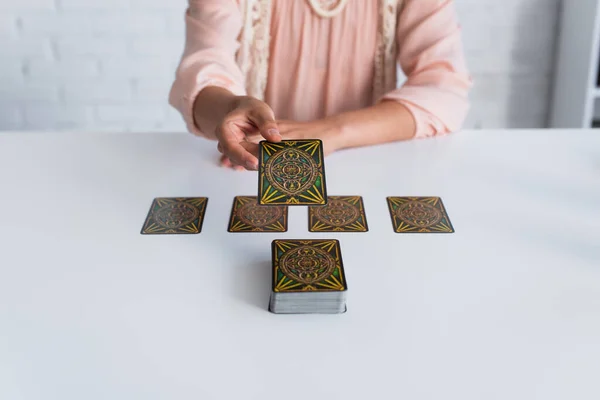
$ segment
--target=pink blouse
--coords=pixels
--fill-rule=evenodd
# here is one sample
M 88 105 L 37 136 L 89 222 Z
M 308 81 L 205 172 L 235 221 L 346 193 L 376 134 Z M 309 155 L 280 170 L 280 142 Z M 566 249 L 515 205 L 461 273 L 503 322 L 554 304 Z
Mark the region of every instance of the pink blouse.
M 460 129 L 469 108 L 468 97 L 471 82 L 465 62 L 453 0 L 403 0 L 399 9 L 395 35 L 397 50 L 397 61 L 408 79 L 401 87 L 392 89 L 379 98 L 373 98 L 374 59 L 377 49 L 377 37 L 381 30 L 379 0 L 350 0 L 340 14 L 327 19 L 316 14 L 307 0 L 272 0 L 268 68 L 264 99 L 272 108 L 277 119 L 308 121 L 347 111 L 368 107 L 381 100 L 398 101 L 407 107 L 417 123 L 417 138 L 448 133 Z M 236 61 L 243 21 L 240 8 L 245 0 L 190 0 L 186 16 L 186 47 L 170 95 L 170 103 L 181 112 L 191 132 L 201 135 L 193 120 L 192 109 L 195 98 L 202 89 L 210 85 L 223 87 L 238 95 L 248 94 L 244 74 Z

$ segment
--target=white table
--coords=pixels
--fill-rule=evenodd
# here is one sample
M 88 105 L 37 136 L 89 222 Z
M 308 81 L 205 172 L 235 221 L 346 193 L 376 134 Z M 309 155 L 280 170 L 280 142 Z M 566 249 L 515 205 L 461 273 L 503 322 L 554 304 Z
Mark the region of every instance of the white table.
M 303 206 L 290 209 L 290 231 L 282 234 L 229 234 L 226 228 L 233 196 L 256 194 L 257 174 L 217 168 L 215 144 L 183 134 L 0 133 L 0 400 L 191 399 L 474 399 L 578 399 L 600 399 L 600 132 L 555 130 L 463 132 L 449 137 L 341 152 L 326 159 L 328 194 L 364 195 L 370 233 L 313 234 L 307 232 L 307 210 Z M 270 289 L 270 242 L 275 238 L 305 238 L 330 237 L 340 239 L 349 287 L 348 313 L 340 315 L 275 315 L 266 311 Z M 143 236 L 139 232 L 153 198 L 159 196 L 209 196 L 209 204 L 201 235 Z M 385 199 L 389 195 L 441 195 L 457 233 L 451 234 L 393 234 Z

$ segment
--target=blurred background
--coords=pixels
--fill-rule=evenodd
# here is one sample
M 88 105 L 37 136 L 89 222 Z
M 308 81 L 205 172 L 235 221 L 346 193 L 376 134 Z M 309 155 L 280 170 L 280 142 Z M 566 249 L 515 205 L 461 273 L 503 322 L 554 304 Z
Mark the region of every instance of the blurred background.
M 0 0 L 0 130 L 165 131 L 185 131 L 180 117 L 167 103 L 167 97 L 183 47 L 185 0 Z M 548 126 L 558 40 L 558 25 L 561 13 L 561 0 L 456 0 L 469 66 L 476 84 L 471 95 L 473 105 L 467 128 L 530 128 Z M 589 0 L 562 0 L 575 3 Z

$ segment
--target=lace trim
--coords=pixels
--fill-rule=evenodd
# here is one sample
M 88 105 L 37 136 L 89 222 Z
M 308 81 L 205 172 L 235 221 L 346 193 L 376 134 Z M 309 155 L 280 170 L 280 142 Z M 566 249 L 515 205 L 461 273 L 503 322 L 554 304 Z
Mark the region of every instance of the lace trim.
M 246 76 L 250 67 L 249 62 L 249 53 L 253 35 L 251 19 L 251 15 L 248 11 L 249 5 L 252 7 L 250 0 L 240 3 L 240 10 L 242 17 L 242 28 L 238 38 L 240 45 L 236 55 L 236 61 L 244 77 Z
M 243 27 L 240 36 L 240 48 L 237 54 L 237 62 L 246 79 L 246 89 L 249 96 L 264 100 L 268 76 L 268 66 L 270 51 L 271 0 L 247 0 L 242 2 Z M 395 37 L 398 17 L 403 0 L 380 0 L 380 6 L 376 53 L 374 63 L 373 92 L 373 102 L 377 101 L 388 91 L 392 90 L 396 87 L 397 49 Z
M 397 57 L 396 34 L 397 23 L 400 9 L 402 4 L 402 0 L 380 0 L 380 20 L 378 30 L 377 47 L 375 57 L 373 88 L 373 101 L 376 102 L 388 91 L 395 89 L 397 81 Z
M 246 79 L 246 88 L 248 95 L 263 100 L 267 83 L 270 41 L 271 11 L 271 0 L 247 0 L 242 2 L 242 8 L 243 26 L 240 39 L 240 48 L 237 55 L 237 62 L 243 73 Z
M 308 0 L 309 3 L 314 12 L 319 16 L 323 18 L 331 18 L 341 13 L 346 6 L 349 0 Z
M 340 0 L 317 0 L 317 1 L 322 9 L 329 11 L 330 11 L 336 7 L 337 6 L 339 6 Z

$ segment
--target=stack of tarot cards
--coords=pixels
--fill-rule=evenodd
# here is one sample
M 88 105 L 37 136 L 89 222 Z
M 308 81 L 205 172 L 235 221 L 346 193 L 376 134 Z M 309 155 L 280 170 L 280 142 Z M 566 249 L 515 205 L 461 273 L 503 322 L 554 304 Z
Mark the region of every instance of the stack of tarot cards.
M 315 313 L 329 314 L 336 313 L 342 313 L 346 311 L 346 303 L 347 285 L 341 255 L 339 241 L 333 240 L 274 240 L 272 244 L 272 260 L 273 264 L 272 289 L 269 308 L 271 312 L 286 314 Z

